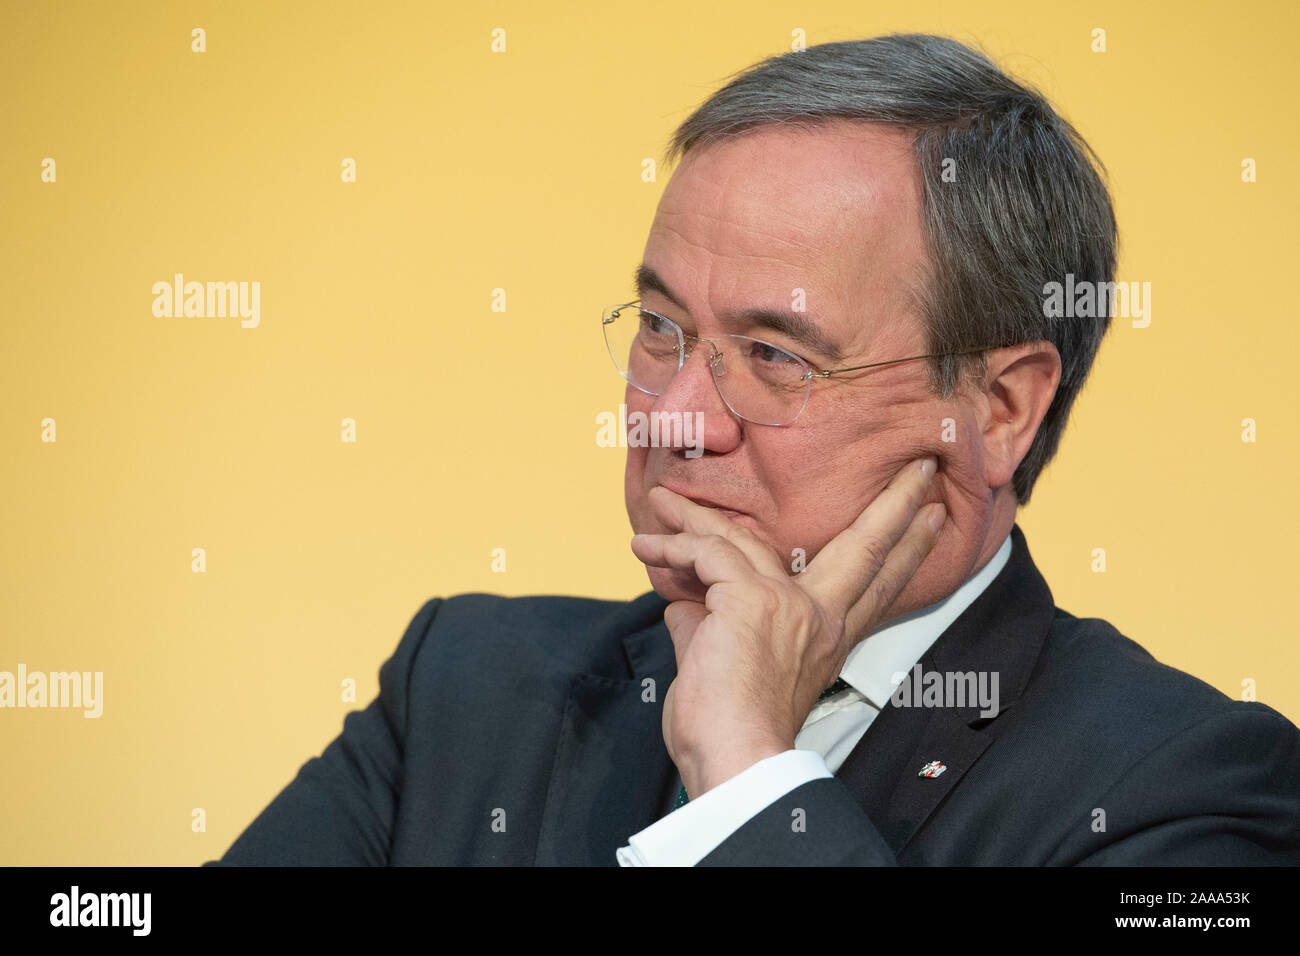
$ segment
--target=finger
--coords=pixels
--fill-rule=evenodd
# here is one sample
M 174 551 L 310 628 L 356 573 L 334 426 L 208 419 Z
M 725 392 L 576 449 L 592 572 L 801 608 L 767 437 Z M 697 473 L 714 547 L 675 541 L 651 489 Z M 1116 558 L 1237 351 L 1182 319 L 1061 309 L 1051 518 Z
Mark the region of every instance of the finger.
M 656 486 L 649 491 L 648 499 L 656 515 L 672 530 L 703 534 L 715 534 L 727 538 L 743 553 L 760 573 L 775 577 L 788 577 L 789 572 L 778 554 L 754 533 L 715 509 L 702 506 L 661 486 Z
M 706 588 L 721 581 L 744 581 L 759 574 L 745 555 L 731 542 L 722 536 L 709 534 L 701 535 L 683 532 L 675 534 L 639 534 L 632 537 L 631 548 L 638 559 L 648 566 L 692 571 Z
M 946 509 L 940 501 L 920 509 L 903 536 L 890 552 L 886 560 L 863 594 L 853 605 L 846 616 L 845 634 L 855 642 L 864 636 L 880 622 L 880 616 L 895 600 L 932 549 L 939 536 Z
M 852 524 L 829 542 L 804 571 L 801 585 L 824 602 L 823 606 L 839 614 L 845 614 L 855 605 L 886 561 L 887 557 L 908 529 L 929 490 L 930 476 L 922 467 L 927 461 L 938 467 L 934 457 L 910 462 L 896 474 L 889 484 L 867 507 Z

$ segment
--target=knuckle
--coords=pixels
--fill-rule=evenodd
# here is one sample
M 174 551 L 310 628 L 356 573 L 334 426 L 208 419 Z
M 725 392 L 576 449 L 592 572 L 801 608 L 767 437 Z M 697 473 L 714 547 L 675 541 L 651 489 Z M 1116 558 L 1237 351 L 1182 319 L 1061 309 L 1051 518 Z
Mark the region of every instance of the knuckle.
M 836 654 L 840 653 L 847 636 L 847 623 L 845 615 L 835 614 L 822 614 L 819 620 L 825 635 L 826 646 L 833 649 Z
M 705 545 L 709 550 L 717 552 L 726 550 L 730 545 L 725 536 L 715 533 L 708 533 L 703 536 Z
M 754 590 L 752 597 L 756 607 L 765 617 L 773 616 L 781 610 L 783 603 L 783 596 L 775 586 L 766 579 L 762 579 Z
M 817 601 L 807 592 L 797 588 L 795 602 L 800 616 L 810 620 L 814 620 L 821 617 L 821 608 Z
M 843 613 L 834 615 L 828 615 L 828 628 L 834 642 L 837 646 L 843 642 L 847 637 L 847 615 Z
M 807 640 L 821 639 L 819 635 L 825 630 L 824 624 L 825 616 L 820 606 L 808 593 L 796 588 L 795 594 L 790 603 L 789 617 L 796 628 Z
M 890 551 L 888 543 L 878 535 L 873 534 L 866 537 L 862 544 L 862 555 L 870 568 L 877 568 L 882 567 Z

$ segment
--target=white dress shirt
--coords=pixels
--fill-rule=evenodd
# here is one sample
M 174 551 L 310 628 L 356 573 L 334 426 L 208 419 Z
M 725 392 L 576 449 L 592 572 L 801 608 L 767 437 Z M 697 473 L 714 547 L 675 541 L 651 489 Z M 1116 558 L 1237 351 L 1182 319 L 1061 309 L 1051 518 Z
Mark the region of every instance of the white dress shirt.
M 766 807 L 805 782 L 833 776 L 865 733 L 902 678 L 958 616 L 983 592 L 1009 559 L 1012 547 L 1010 533 L 991 560 L 946 599 L 888 622 L 876 629 L 850 651 L 839 676 L 851 686 L 815 705 L 795 739 L 795 748 L 761 760 L 629 838 L 629 845 L 617 849 L 617 861 L 624 866 L 693 866 Z

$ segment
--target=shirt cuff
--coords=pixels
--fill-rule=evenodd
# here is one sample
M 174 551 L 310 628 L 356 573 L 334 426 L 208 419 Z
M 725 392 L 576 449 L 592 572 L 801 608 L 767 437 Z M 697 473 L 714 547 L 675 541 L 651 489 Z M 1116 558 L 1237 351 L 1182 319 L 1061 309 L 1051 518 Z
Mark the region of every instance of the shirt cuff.
M 784 795 L 807 782 L 832 776 L 822 756 L 817 751 L 792 749 L 763 759 L 629 838 L 628 845 L 617 850 L 617 861 L 622 866 L 694 866 L 753 817 Z

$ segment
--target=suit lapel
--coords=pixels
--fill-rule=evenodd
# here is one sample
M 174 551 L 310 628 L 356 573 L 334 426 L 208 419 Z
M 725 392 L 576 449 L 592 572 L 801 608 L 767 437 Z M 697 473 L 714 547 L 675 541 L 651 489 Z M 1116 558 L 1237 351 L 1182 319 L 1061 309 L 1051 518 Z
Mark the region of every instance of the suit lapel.
M 998 713 L 994 717 L 981 716 L 978 702 L 962 707 L 885 706 L 836 774 L 852 791 L 862 796 L 864 809 L 896 853 L 901 853 L 940 803 L 953 789 L 1007 725 L 1001 719 L 1023 694 L 1056 611 L 1051 592 L 1032 560 L 1023 533 L 1016 524 L 1011 531 L 1013 549 L 1006 566 L 921 658 L 922 672 L 998 674 Z M 935 760 L 945 768 L 935 776 L 922 776 L 922 769 Z
M 596 648 L 621 648 L 619 659 L 593 663 L 591 670 L 575 674 L 570 684 L 544 808 L 535 862 L 539 865 L 616 865 L 615 851 L 632 835 L 661 817 L 677 775 L 662 738 L 662 699 L 675 675 L 675 654 L 662 614 L 667 602 L 651 592 L 633 601 L 606 626 L 607 632 Z

